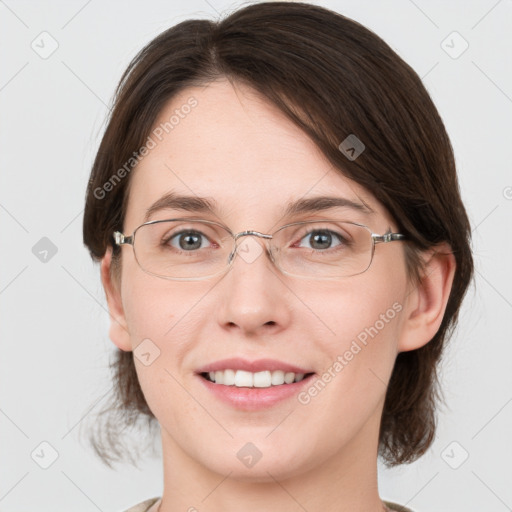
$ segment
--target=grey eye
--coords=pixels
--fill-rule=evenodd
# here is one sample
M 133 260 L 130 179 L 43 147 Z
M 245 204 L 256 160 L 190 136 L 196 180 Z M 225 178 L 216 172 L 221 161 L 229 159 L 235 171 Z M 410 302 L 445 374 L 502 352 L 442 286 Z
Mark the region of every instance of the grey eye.
M 201 242 L 201 238 L 207 240 L 207 237 L 199 231 L 191 230 L 186 230 L 174 234 L 165 241 L 165 243 L 170 243 L 171 246 L 177 249 L 188 251 L 192 251 L 196 249 L 200 249 L 204 247 Z M 177 240 L 178 246 L 177 246 L 172 242 Z
M 339 239 L 341 246 L 344 240 L 342 236 L 330 230 L 323 230 L 315 230 L 311 231 L 304 236 L 301 241 L 309 237 L 310 243 L 314 245 L 311 248 L 319 250 L 332 248 L 330 247 L 333 242 L 333 237 Z

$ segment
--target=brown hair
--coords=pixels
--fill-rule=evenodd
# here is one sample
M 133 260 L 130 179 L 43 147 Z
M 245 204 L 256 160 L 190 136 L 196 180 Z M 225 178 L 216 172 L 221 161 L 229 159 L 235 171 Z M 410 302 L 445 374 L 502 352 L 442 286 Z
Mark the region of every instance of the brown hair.
M 94 260 L 101 260 L 108 246 L 113 246 L 113 260 L 119 262 L 120 250 L 113 243 L 112 232 L 123 229 L 130 169 L 114 182 L 116 170 L 136 165 L 136 152 L 145 145 L 156 118 L 167 101 L 185 88 L 223 78 L 249 85 L 273 103 L 309 136 L 338 171 L 366 188 L 386 207 L 408 239 L 407 260 L 412 277 L 419 278 L 419 260 L 415 255 L 444 241 L 450 244 L 456 260 L 455 277 L 442 324 L 432 340 L 419 349 L 398 354 L 387 391 L 379 436 L 379 453 L 387 467 L 412 462 L 424 454 L 433 442 L 436 428 L 436 405 L 440 397 L 437 369 L 445 343 L 456 323 L 460 306 L 473 274 L 469 221 L 460 196 L 452 148 L 443 123 L 419 76 L 378 36 L 358 23 L 326 8 L 299 2 L 266 2 L 244 7 L 218 22 L 203 20 L 184 21 L 160 34 L 137 54 L 121 77 L 103 138 L 94 161 L 87 190 L 83 229 L 84 242 Z M 100 414 L 91 440 L 96 451 L 106 464 L 123 458 L 123 444 L 119 441 L 121 430 L 144 417 L 150 425 L 156 421 L 146 402 L 137 378 L 132 353 L 118 350 L 113 364 L 115 393 L 110 403 Z M 350 160 L 339 148 L 340 142 L 353 133 L 367 146 L 358 159 Z

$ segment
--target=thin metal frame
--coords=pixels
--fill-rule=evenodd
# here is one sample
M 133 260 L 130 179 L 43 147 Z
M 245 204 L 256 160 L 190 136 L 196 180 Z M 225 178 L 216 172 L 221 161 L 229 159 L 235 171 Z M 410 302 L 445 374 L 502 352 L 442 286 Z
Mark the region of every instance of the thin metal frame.
M 226 226 L 219 222 L 194 218 L 181 217 L 179 218 L 149 221 L 138 226 L 131 235 L 128 236 L 119 231 L 115 231 L 113 234 L 115 244 L 119 246 L 126 245 L 130 245 L 133 247 L 135 259 L 142 270 L 147 274 L 164 279 L 182 281 L 191 281 L 208 279 L 217 276 L 226 271 L 230 268 L 233 262 L 237 247 L 236 243 L 239 237 L 246 236 L 255 236 L 266 239 L 272 239 L 277 233 L 283 229 L 294 225 L 309 224 L 317 222 L 340 222 L 357 226 L 364 228 L 370 233 L 372 241 L 372 247 L 370 261 L 368 265 L 363 271 L 345 276 L 329 277 L 314 277 L 302 276 L 284 271 L 278 265 L 273 255 L 273 251 L 267 246 L 267 252 L 271 260 L 279 271 L 286 275 L 297 277 L 304 279 L 313 279 L 317 280 L 328 279 L 330 280 L 345 277 L 350 277 L 361 274 L 367 271 L 372 264 L 375 251 L 375 245 L 379 243 L 387 243 L 406 239 L 406 236 L 400 233 L 395 233 L 390 230 L 382 235 L 374 233 L 368 226 L 350 221 L 344 220 L 323 219 L 315 220 L 300 221 L 287 224 L 280 227 L 271 234 L 266 234 L 251 230 L 246 230 L 235 234 Z M 222 270 L 214 274 L 207 276 L 192 278 L 180 278 L 164 276 L 149 271 L 143 268 L 138 259 L 134 246 L 136 233 L 143 226 L 174 221 L 190 221 L 210 224 L 214 224 L 226 230 L 233 237 L 234 246 L 229 256 L 227 266 Z

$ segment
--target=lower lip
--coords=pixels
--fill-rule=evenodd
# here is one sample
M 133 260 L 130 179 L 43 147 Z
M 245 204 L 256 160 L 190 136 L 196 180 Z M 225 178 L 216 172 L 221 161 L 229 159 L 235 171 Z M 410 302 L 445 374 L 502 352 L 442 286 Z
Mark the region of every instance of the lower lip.
M 222 401 L 236 408 L 246 410 L 259 410 L 269 408 L 282 401 L 297 395 L 303 387 L 307 386 L 314 375 L 313 373 L 299 382 L 295 382 L 291 384 L 286 384 L 264 388 L 256 388 L 229 386 L 214 383 L 198 375 L 198 377 L 205 387 L 218 398 Z

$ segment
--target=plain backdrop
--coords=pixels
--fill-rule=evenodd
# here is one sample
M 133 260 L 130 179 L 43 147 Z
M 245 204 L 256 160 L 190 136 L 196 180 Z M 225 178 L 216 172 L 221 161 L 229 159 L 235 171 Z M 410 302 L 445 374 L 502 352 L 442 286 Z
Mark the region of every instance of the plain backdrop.
M 82 219 L 86 184 L 115 85 L 132 57 L 149 41 L 172 25 L 189 18 L 217 19 L 243 4 L 226 0 L 46 1 L 0 0 L 0 223 L 1 227 L 0 304 L 0 455 L 0 512 L 119 511 L 162 492 L 162 467 L 158 456 L 141 460 L 141 470 L 125 464 L 112 471 L 105 467 L 79 435 L 81 423 L 101 404 L 111 387 L 108 363 L 114 347 L 108 337 L 108 317 L 98 272 L 82 243 Z M 456 156 L 462 194 L 473 226 L 476 278 L 464 304 L 459 327 L 443 360 L 442 379 L 448 406 L 439 410 L 439 427 L 433 448 L 416 463 L 387 471 L 379 463 L 379 486 L 381 497 L 411 506 L 417 512 L 511 511 L 512 507 L 512 443 L 510 438 L 512 418 L 512 296 L 511 257 L 512 183 L 511 160 L 512 82 L 510 59 L 512 47 L 512 0 L 452 1 L 403 0 L 385 1 L 331 0 L 316 3 L 351 17 L 377 33 L 421 75 L 446 125 Z

